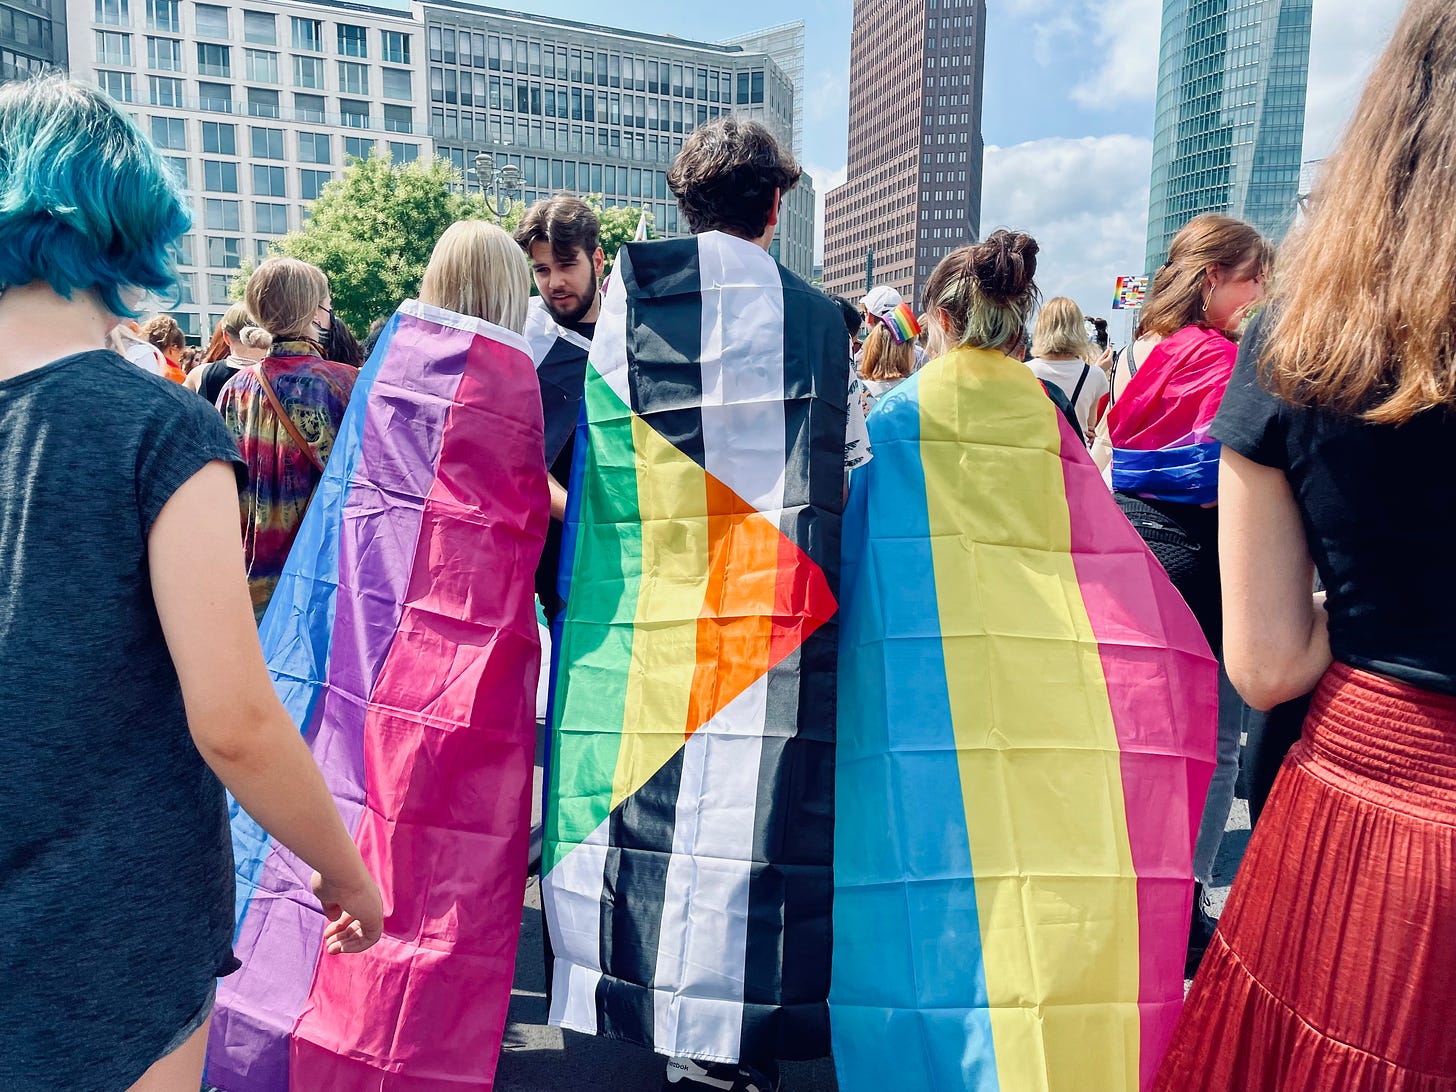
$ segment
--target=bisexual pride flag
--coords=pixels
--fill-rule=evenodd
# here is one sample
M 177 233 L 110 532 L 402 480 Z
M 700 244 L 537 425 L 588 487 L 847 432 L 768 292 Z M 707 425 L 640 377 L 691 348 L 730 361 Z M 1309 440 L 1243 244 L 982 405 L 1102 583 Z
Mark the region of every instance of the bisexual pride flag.
M 1194 618 L 1109 495 L 1084 447 L 1026 367 L 997 352 L 959 350 L 932 362 L 881 400 L 869 421 L 874 461 L 854 474 L 845 520 L 835 863 L 833 1032 L 840 1087 L 845 1092 L 1031 1092 L 1135 1090 L 1150 1085 L 1180 1009 L 1192 886 L 1192 850 L 1215 754 L 1215 664 Z
M 310 870 L 233 805 L 238 972 L 221 980 L 208 1049 L 207 1082 L 227 1092 L 491 1089 L 510 992 L 526 871 L 539 646 L 531 582 L 547 521 L 541 402 L 524 338 L 491 324 L 410 301 L 392 318 L 358 381 L 328 464 L 262 625 L 261 640 L 277 690 L 308 744 L 384 898 L 384 937 L 363 955 L 320 955 L 324 920 L 309 890 Z
M 557 632 L 541 890 L 553 954 L 549 1021 L 557 1026 L 642 1044 L 662 1053 L 734 1062 L 742 1056 L 819 1057 L 827 1052 L 839 519 L 843 501 L 849 358 L 842 319 L 834 305 L 745 239 L 711 232 L 689 239 L 628 244 L 620 253 L 592 345 L 563 552 L 566 610 Z

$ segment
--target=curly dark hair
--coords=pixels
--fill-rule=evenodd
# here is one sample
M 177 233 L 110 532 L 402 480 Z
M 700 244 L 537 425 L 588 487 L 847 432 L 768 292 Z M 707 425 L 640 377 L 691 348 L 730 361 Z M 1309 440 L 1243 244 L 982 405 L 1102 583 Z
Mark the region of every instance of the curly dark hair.
M 687 140 L 668 173 L 668 183 L 693 234 L 719 230 L 754 240 L 767 230 L 777 190 L 781 198 L 798 183 L 802 171 L 790 153 L 784 150 L 761 123 L 730 117 L 719 118 L 696 130 Z
M 600 245 L 600 227 L 597 212 L 584 200 L 571 194 L 558 194 L 550 198 L 538 201 L 528 210 L 514 233 L 515 241 L 529 257 L 532 246 L 541 242 L 548 243 L 558 261 L 574 260 L 578 249 L 590 258 Z

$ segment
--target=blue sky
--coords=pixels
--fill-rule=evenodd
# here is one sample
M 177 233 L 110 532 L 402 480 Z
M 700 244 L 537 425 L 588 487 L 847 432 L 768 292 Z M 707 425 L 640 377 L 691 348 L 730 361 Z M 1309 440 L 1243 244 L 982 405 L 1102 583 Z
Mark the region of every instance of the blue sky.
M 1105 314 L 1116 275 L 1142 271 L 1161 0 L 989 0 L 983 132 L 987 146 L 982 231 L 1003 225 L 1030 231 L 1043 244 L 1038 279 L 1045 295 L 1071 294 L 1088 313 Z M 714 41 L 800 19 L 806 23 L 806 87 L 804 157 L 820 195 L 842 180 L 846 159 L 849 53 L 852 0 L 740 0 L 730 5 L 651 0 L 614 4 L 576 0 L 535 0 L 498 6 L 612 26 Z M 1305 159 L 1322 158 L 1332 146 L 1369 67 L 1399 13 L 1402 0 L 1316 0 Z

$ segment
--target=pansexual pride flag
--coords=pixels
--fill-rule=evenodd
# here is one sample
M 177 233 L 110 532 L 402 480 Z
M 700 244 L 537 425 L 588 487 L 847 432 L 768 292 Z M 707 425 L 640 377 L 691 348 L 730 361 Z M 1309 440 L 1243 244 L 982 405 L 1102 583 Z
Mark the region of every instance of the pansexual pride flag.
M 549 1020 L 558 1026 L 644 1044 L 662 1053 L 732 1061 L 743 1055 L 818 1056 L 827 1053 L 838 547 L 843 492 L 849 357 L 837 308 L 749 241 L 711 232 L 692 239 L 628 244 L 619 255 L 592 346 L 563 553 L 567 606 L 556 640 L 542 889 L 554 960 Z
M 1134 1090 L 1150 1084 L 1182 1003 L 1184 959 L 1192 890 L 1192 848 L 1214 759 L 1216 667 L 1192 615 L 1109 495 L 1085 449 L 1025 366 L 996 352 L 961 350 L 934 361 L 882 399 L 869 422 L 875 461 L 855 472 L 845 523 L 835 866 L 833 1021 L 835 1059 L 843 1092 Z
M 1209 434 L 1238 355 L 1236 346 L 1219 331 L 1191 325 L 1162 340 L 1150 352 L 1108 413 L 1108 433 L 1114 449 L 1111 480 L 1114 489 L 1153 499 L 1192 504 L 1216 503 L 1221 445 Z
M 360 377 L 328 464 L 259 634 L 277 690 L 307 740 L 385 901 L 384 937 L 363 955 L 320 956 L 324 920 L 307 886 L 311 871 L 233 806 L 238 925 L 234 946 L 243 970 L 221 981 L 208 1050 L 207 1081 L 227 1092 L 409 1092 L 491 1088 L 509 999 L 525 878 L 539 649 L 532 583 L 548 512 L 539 393 L 524 338 L 488 323 L 410 301 L 393 317 Z

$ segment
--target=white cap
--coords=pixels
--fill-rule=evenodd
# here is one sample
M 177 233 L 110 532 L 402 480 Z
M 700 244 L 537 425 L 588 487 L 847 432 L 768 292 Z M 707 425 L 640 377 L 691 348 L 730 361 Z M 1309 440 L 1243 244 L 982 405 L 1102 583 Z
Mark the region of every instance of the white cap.
M 881 318 L 901 305 L 903 301 L 899 292 L 891 286 L 881 285 L 872 288 L 861 300 L 861 307 L 870 314 Z

